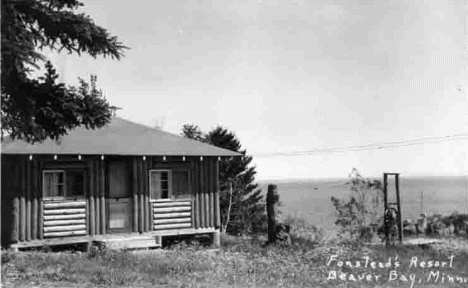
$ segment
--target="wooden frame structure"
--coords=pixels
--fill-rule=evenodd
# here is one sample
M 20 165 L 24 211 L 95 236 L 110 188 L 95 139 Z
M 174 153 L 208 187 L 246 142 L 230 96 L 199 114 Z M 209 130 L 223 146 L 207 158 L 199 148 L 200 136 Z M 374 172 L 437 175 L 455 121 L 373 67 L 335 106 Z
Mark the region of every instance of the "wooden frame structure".
M 403 242 L 403 227 L 401 209 L 401 203 L 399 185 L 399 173 L 384 173 L 384 204 L 385 209 L 384 213 L 385 233 L 386 245 L 390 245 L 390 237 L 389 232 L 390 228 L 388 224 L 390 222 L 387 218 L 388 214 L 387 212 L 391 209 L 396 209 L 398 230 L 397 231 L 398 235 L 398 239 L 401 245 Z M 388 188 L 387 190 L 388 182 L 388 176 L 395 176 L 396 203 L 389 203 L 388 200 Z M 389 206 L 397 206 L 395 208 Z
M 191 140 L 136 124 L 116 118 L 108 128 L 104 128 L 96 135 L 95 131 L 81 131 L 78 136 L 72 132 L 63 139 L 62 144 L 46 143 L 31 145 L 16 141 L 2 143 L 2 192 L 1 196 L 2 212 L 2 246 L 19 248 L 55 244 L 90 242 L 105 239 L 143 236 L 157 244 L 161 242 L 161 237 L 172 235 L 187 235 L 203 233 L 219 233 L 220 224 L 219 195 L 219 162 L 222 157 L 232 157 L 241 155 L 234 152 Z M 82 141 L 89 134 L 89 145 L 99 146 L 99 134 L 105 142 L 108 131 L 116 121 L 119 129 L 130 125 L 133 130 L 139 128 L 146 133 L 150 133 L 154 140 L 173 141 L 165 146 L 174 148 L 163 153 L 156 147 L 151 154 L 151 142 L 141 148 L 146 155 L 138 155 L 134 152 L 116 153 L 109 148 L 107 154 L 97 148 L 94 154 L 66 143 L 73 143 L 74 136 Z M 188 197 L 180 198 L 150 199 L 150 182 L 149 172 L 155 169 L 160 170 L 177 171 L 182 165 L 189 174 L 189 180 L 187 184 Z M 65 171 L 70 167 L 81 167 L 86 175 L 83 195 L 46 198 L 43 173 L 56 170 Z M 128 143 L 130 150 L 135 150 L 134 143 Z M 178 143 L 185 148 L 182 154 L 179 150 Z M 114 143 L 103 143 L 106 148 Z M 76 149 L 73 154 L 67 150 Z

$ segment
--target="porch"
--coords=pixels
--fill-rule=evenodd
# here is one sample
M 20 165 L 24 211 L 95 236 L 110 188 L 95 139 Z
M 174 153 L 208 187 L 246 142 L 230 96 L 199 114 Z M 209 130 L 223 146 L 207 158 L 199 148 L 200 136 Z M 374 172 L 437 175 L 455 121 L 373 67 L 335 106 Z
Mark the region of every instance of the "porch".
M 189 235 L 211 234 L 213 240 L 212 244 L 216 247 L 220 246 L 219 239 L 219 230 L 214 228 L 187 228 L 185 229 L 173 229 L 153 231 L 141 233 L 126 233 L 116 234 L 75 236 L 59 238 L 55 238 L 36 240 L 26 241 L 11 245 L 10 249 L 17 251 L 32 249 L 39 249 L 43 247 L 64 246 L 81 245 L 85 251 L 92 245 L 100 246 L 104 246 L 109 249 L 135 249 L 158 248 L 162 247 L 162 237 Z

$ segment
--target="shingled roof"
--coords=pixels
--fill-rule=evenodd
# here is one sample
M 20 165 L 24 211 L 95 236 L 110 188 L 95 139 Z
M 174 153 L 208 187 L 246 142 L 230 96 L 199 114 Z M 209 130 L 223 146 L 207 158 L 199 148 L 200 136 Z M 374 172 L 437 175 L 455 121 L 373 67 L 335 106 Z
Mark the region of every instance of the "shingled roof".
M 1 143 L 1 154 L 71 154 L 94 155 L 115 155 L 174 156 L 241 156 L 241 154 L 197 141 L 189 139 L 170 133 L 152 128 L 126 120 L 115 116 L 109 124 L 100 129 L 93 130 L 82 127 L 76 129 L 63 136 L 59 142 L 51 140 L 47 140 L 42 143 L 32 145 L 22 141 L 6 139 Z

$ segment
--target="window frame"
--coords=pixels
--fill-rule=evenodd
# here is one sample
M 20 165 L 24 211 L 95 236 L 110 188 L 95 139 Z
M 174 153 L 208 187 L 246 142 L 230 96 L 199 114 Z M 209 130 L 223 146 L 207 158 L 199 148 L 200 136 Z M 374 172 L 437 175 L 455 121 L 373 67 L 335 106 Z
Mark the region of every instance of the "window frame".
M 52 200 L 75 199 L 84 199 L 86 198 L 88 181 L 86 179 L 87 174 L 85 169 L 43 169 L 42 172 L 42 198 L 45 200 Z M 64 196 L 46 196 L 46 191 L 47 187 L 46 186 L 45 175 L 49 173 L 63 173 L 63 182 Z M 82 171 L 83 173 L 83 194 L 81 195 L 68 195 L 67 182 L 67 171 Z
M 151 169 L 147 172 L 149 173 L 149 177 L 148 179 L 149 183 L 148 188 L 150 202 L 151 201 L 169 200 L 172 199 L 172 174 L 170 169 Z M 151 194 L 152 182 L 153 182 L 152 179 L 153 172 L 167 172 L 168 174 L 167 180 L 168 182 L 168 197 L 166 198 L 153 199 Z
M 178 169 L 158 168 L 153 169 L 148 169 L 148 183 L 149 181 L 148 187 L 149 201 L 154 202 L 158 201 L 191 200 L 193 199 L 192 193 L 191 180 L 191 169 Z M 153 199 L 151 193 L 152 178 L 153 172 L 168 172 L 168 197 L 166 198 Z M 175 197 L 173 193 L 173 180 L 172 173 L 177 171 L 178 172 L 187 172 L 188 177 L 187 181 L 188 191 L 187 190 L 188 195 L 181 197 Z

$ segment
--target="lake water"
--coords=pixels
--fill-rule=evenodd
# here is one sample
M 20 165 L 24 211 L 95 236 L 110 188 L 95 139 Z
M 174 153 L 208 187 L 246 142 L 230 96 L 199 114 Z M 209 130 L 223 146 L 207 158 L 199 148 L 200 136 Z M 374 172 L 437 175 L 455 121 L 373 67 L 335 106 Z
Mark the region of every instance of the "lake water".
M 258 181 L 259 185 L 266 195 L 268 183 L 277 184 L 281 203 L 280 209 L 284 215 L 290 215 L 305 218 L 309 223 L 320 226 L 324 228 L 332 228 L 333 224 L 336 219 L 336 213 L 334 208 L 330 199 L 333 196 L 341 198 L 345 198 L 351 195 L 350 189 L 348 185 L 344 184 L 349 179 L 331 179 L 329 180 L 283 180 L 278 182 L 270 181 Z M 430 214 L 432 213 L 449 214 L 454 211 L 461 213 L 468 212 L 468 176 L 446 177 L 420 177 L 406 178 L 400 176 L 400 193 L 402 201 L 402 213 L 403 219 L 414 219 L 420 215 L 421 211 L 421 201 L 423 211 Z M 395 191 L 393 177 L 389 177 L 389 192 L 389 202 L 396 202 Z

